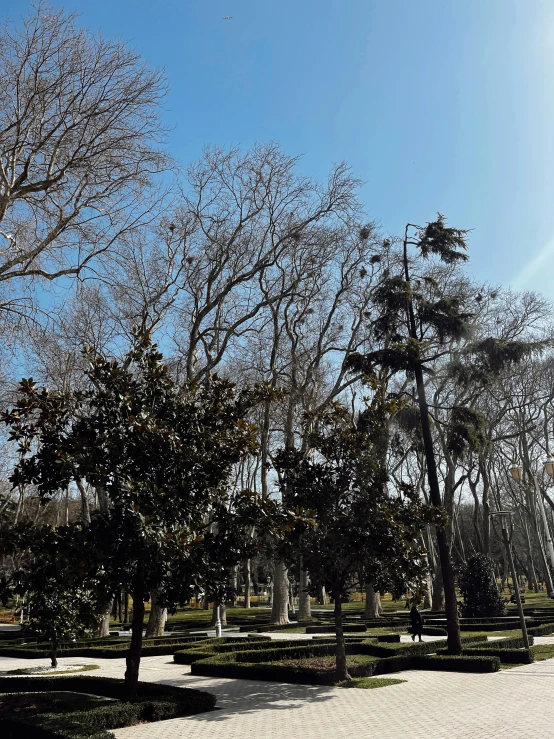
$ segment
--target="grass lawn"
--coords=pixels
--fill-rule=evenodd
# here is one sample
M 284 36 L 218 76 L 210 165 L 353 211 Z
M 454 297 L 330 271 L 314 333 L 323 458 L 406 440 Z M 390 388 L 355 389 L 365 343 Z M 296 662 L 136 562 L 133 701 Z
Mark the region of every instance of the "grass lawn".
M 370 689 L 385 687 L 391 685 L 407 682 L 406 680 L 390 678 L 380 678 L 365 677 L 361 678 L 355 678 L 350 681 L 346 681 L 337 683 L 337 687 L 347 688 Z
M 336 666 L 336 659 L 334 655 L 321 656 L 291 659 L 282 659 L 277 662 L 270 664 L 277 664 L 284 667 L 301 668 L 313 668 L 325 670 L 333 670 Z M 378 661 L 379 658 L 371 655 L 347 655 L 347 667 L 352 668 L 358 665 L 365 664 L 372 662 Z

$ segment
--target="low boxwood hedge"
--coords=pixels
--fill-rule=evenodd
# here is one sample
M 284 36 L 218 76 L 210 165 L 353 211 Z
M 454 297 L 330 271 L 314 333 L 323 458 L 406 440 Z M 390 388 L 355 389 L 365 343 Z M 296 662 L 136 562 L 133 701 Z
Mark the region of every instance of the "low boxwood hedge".
M 426 657 L 422 657 L 414 658 L 412 669 L 437 670 L 484 673 L 495 672 L 500 669 L 500 660 L 498 656 L 478 655 L 467 655 L 433 655 Z
M 114 658 L 126 657 L 129 647 L 129 640 L 125 639 L 121 641 L 106 641 L 100 644 L 88 645 L 78 645 L 59 648 L 58 657 L 81 657 Z M 142 656 L 171 655 L 176 650 L 187 646 L 192 643 L 207 639 L 201 635 L 183 637 L 179 639 L 161 638 L 143 641 Z M 28 644 L 11 647 L 0 647 L 0 656 L 35 659 L 48 657 L 50 653 L 49 645 L 36 645 Z
M 527 628 L 527 634 L 535 636 L 544 636 L 554 634 L 554 623 L 546 623 L 536 626 L 532 626 Z
M 326 625 L 311 625 L 306 627 L 306 634 L 335 633 L 335 625 L 330 623 Z M 345 624 L 343 627 L 343 633 L 351 633 L 366 632 L 368 627 L 364 624 Z
M 277 662 L 249 662 L 238 660 L 236 654 L 218 655 L 194 662 L 191 667 L 191 674 L 196 675 L 244 679 L 325 685 L 334 684 L 334 670 L 324 669 L 315 667 L 282 665 Z M 369 655 L 367 661 L 349 667 L 349 672 L 353 677 L 376 676 L 407 670 L 417 669 L 474 672 L 493 672 L 499 670 L 500 662 L 497 656 L 480 655 L 470 656 L 411 656 L 407 654 L 373 659 Z
M 124 702 L 124 684 L 122 680 L 110 678 L 83 676 L 50 676 L 46 677 L 0 677 L 0 692 L 53 692 L 57 691 L 82 692 L 117 700 L 87 711 L 77 711 L 70 713 L 54 713 L 38 714 L 31 719 L 27 717 L 20 721 L 15 719 L 8 722 L 7 736 L 28 737 L 50 737 L 58 739 L 68 739 L 88 737 L 95 739 L 106 739 L 113 736 L 108 730 L 147 721 L 158 721 L 175 717 L 191 715 L 212 710 L 216 702 L 215 696 L 201 691 L 151 683 L 139 682 L 136 701 Z
M 534 656 L 531 650 L 523 649 L 513 649 L 503 648 L 497 649 L 488 647 L 486 648 L 468 648 L 463 650 L 463 655 L 482 655 L 497 656 L 502 664 L 531 664 L 534 660 Z

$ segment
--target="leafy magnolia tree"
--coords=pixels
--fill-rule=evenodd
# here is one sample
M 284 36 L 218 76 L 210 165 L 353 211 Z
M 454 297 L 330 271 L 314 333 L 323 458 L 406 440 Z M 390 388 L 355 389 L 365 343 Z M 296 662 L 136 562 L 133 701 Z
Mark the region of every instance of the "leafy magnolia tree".
M 85 632 L 97 628 L 101 612 L 106 608 L 109 587 L 102 559 L 87 531 L 79 525 L 65 526 L 55 529 L 45 526 L 37 526 L 31 522 L 23 522 L 13 526 L 4 524 L 0 529 L 0 553 L 5 556 L 20 552 L 27 552 L 27 565 L 17 569 L 3 581 L 0 590 L 0 598 L 4 601 L 15 595 L 26 596 L 30 617 L 25 629 L 27 633 L 49 643 L 52 666 L 57 667 L 58 651 L 63 642 L 72 641 Z
M 293 450 L 285 450 L 277 455 L 276 465 L 287 494 L 287 505 L 305 516 L 305 521 L 297 523 L 286 539 L 298 547 L 311 574 L 312 587 L 316 590 L 325 583 L 333 596 L 337 645 L 336 658 L 336 673 L 338 681 L 350 679 L 347 668 L 342 622 L 342 601 L 349 587 L 361 574 L 377 588 L 403 592 L 407 588 L 418 590 L 424 577 L 424 553 L 419 544 L 421 529 L 428 523 L 443 524 L 441 516 L 421 502 L 414 490 L 407 486 L 395 494 L 389 494 L 386 486 L 387 478 L 378 446 L 385 416 L 393 411 L 395 402 L 383 399 L 380 388 L 373 402 L 354 423 L 348 410 L 339 404 L 334 404 L 314 421 L 314 430 L 309 438 L 310 450 L 309 455 Z
M 424 226 L 407 224 L 397 267 L 387 272 L 375 292 L 375 301 L 378 315 L 373 324 L 372 339 L 380 347 L 364 355 L 356 353 L 351 355 L 349 362 L 352 369 L 372 374 L 378 368 L 415 382 L 422 442 L 431 505 L 444 512 L 444 501 L 439 481 L 437 455 L 424 374 L 430 375 L 449 361 L 449 373 L 461 384 L 486 385 L 507 365 L 518 361 L 536 349 L 536 344 L 483 337 L 471 342 L 473 316 L 463 293 L 444 290 L 431 273 L 429 260 L 435 257 L 438 270 L 446 266 L 455 269 L 456 265 L 467 260 L 466 231 L 447 226 L 444 217 L 439 215 L 437 220 Z M 448 530 L 439 528 L 436 534 L 445 598 L 449 653 L 458 654 L 462 652 L 454 576 Z M 482 423 L 478 412 L 470 408 L 454 406 L 449 409 L 451 422 L 446 434 L 452 450 L 458 458 L 466 445 L 478 441 L 482 435 Z M 451 360 L 451 343 L 466 340 Z M 410 256 L 409 247 L 415 247 L 415 256 Z
M 481 554 L 476 554 L 468 560 L 467 565 L 459 579 L 459 585 L 463 600 L 463 616 L 470 618 L 501 616 L 505 615 L 505 605 L 497 586 L 496 582 L 494 561 L 489 556 Z
M 188 598 L 206 572 L 211 572 L 214 590 L 226 581 L 228 567 L 250 553 L 250 536 L 241 548 L 241 532 L 250 527 L 258 505 L 253 497 L 229 489 L 231 469 L 246 454 L 256 451 L 255 430 L 244 418 L 248 410 L 268 394 L 263 386 L 239 392 L 231 382 L 217 377 L 207 377 L 201 385 L 191 382 L 183 387 L 177 387 L 148 335 L 136 335 L 133 347 L 121 363 L 89 351 L 89 388 L 79 392 L 53 393 L 37 388 L 31 379 L 21 382 L 18 402 L 3 418 L 11 428 L 11 438 L 19 444 L 21 459 L 10 478 L 14 485 L 33 483 L 41 500 L 48 500 L 56 491 L 82 479 L 102 492 L 108 502 L 107 509 L 92 516 L 86 532 L 108 573 L 112 591 L 121 586 L 127 587 L 134 601 L 133 627 L 125 677 L 129 696 L 135 693 L 140 662 L 145 602 L 155 590 L 159 604 L 170 607 Z M 220 562 L 217 569 L 211 565 L 215 557 Z M 244 515 L 244 527 L 236 523 Z

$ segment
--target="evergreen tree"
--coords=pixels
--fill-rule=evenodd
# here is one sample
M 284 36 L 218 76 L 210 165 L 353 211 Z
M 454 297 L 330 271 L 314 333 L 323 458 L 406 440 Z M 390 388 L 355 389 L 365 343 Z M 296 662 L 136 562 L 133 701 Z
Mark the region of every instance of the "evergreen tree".
M 495 578 L 494 564 L 491 558 L 482 554 L 477 554 L 470 558 L 459 580 L 459 585 L 463 600 L 463 616 L 469 618 L 501 616 L 505 615 L 505 605 L 497 586 Z

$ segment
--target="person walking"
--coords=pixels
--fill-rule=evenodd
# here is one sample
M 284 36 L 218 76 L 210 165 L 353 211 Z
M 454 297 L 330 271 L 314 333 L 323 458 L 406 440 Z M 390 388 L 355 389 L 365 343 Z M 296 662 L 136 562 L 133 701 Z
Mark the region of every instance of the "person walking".
M 412 626 L 412 641 L 415 641 L 416 636 L 418 636 L 421 643 L 422 639 L 422 632 L 424 621 L 416 603 L 415 602 L 412 606 L 410 613 L 410 617 Z

